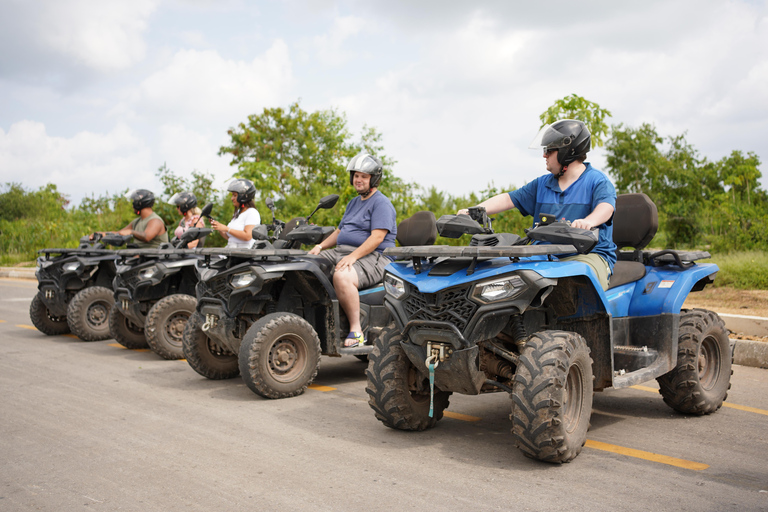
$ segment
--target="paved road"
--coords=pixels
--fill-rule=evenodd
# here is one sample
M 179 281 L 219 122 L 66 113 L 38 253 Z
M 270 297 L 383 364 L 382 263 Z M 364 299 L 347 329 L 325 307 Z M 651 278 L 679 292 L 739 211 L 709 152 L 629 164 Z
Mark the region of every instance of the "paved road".
M 557 467 L 527 459 L 513 447 L 509 431 L 510 399 L 500 394 L 475 397 L 453 395 L 448 416 L 429 432 L 407 433 L 386 429 L 373 417 L 364 393 L 364 364 L 353 358 L 324 359 L 316 388 L 294 399 L 271 401 L 253 395 L 240 380 L 208 381 L 190 369 L 185 361 L 163 361 L 149 351 L 128 351 L 111 341 L 86 343 L 68 336 L 48 337 L 31 328 L 27 308 L 36 288 L 33 282 L 0 279 L 0 511 L 58 511 L 367 510 L 698 510 L 768 510 L 768 370 L 735 366 L 728 406 L 711 416 L 696 418 L 676 414 L 663 403 L 652 382 L 640 387 L 597 393 L 588 444 L 574 462 Z

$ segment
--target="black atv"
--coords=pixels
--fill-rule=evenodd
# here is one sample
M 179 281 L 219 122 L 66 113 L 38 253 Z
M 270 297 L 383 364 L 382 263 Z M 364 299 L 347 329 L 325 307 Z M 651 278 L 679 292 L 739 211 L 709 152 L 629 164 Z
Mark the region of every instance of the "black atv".
M 195 289 L 197 277 L 194 267 L 199 258 L 193 249 L 187 249 L 188 244 L 196 240 L 203 241 L 212 230 L 207 228 L 190 228 L 178 239 L 174 238 L 171 242 L 156 249 L 126 249 L 118 251 L 119 258 L 113 283 L 115 305 L 109 315 L 109 327 L 111 335 L 122 345 L 130 349 L 150 348 L 161 357 L 170 360 L 184 358 L 181 339 L 184 327 L 189 317 L 195 310 Z M 209 216 L 212 204 L 203 209 L 203 216 Z
M 36 328 L 47 335 L 58 335 L 72 332 L 84 341 L 96 341 L 110 338 L 108 316 L 114 301 L 111 287 L 115 274 L 116 251 L 106 249 L 106 245 L 118 247 L 126 244 L 132 237 L 115 234 L 102 235 L 96 232 L 90 236 L 81 237 L 79 248 L 55 248 L 38 250 L 36 275 L 39 291 L 30 304 L 30 318 Z
M 331 267 L 327 260 L 298 249 L 303 244 L 313 246 L 331 234 L 335 228 L 310 225 L 309 220 L 318 208 L 331 208 L 337 203 L 338 195 L 322 198 L 318 206 L 306 220 L 291 221 L 273 244 L 263 239 L 256 248 L 249 250 L 204 249 L 198 252 L 207 258 L 198 265 L 200 280 L 197 289 L 197 312 L 190 318 L 184 333 L 184 351 L 188 362 L 198 373 L 210 379 L 232 378 L 240 374 L 250 389 L 264 398 L 285 398 L 302 394 L 317 375 L 321 354 L 330 356 L 353 355 L 364 360 L 372 346 L 343 348 L 343 340 L 349 329 L 349 323 L 337 300 L 334 288 L 329 278 Z M 367 339 L 373 341 L 389 321 L 389 314 L 383 305 L 384 286 L 379 285 L 360 292 L 361 322 Z M 265 239 L 264 226 L 254 229 L 254 238 Z M 432 242 L 435 238 L 434 216 L 429 212 L 422 212 L 431 216 Z M 418 243 L 429 243 L 428 236 L 421 236 Z M 225 260 L 213 261 L 213 256 L 226 256 Z M 406 234 L 416 231 L 398 227 Z
M 468 247 L 411 247 L 387 249 L 386 253 L 405 258 L 405 262 L 390 264 L 384 280 L 387 291 L 385 303 L 395 319 L 375 341 L 367 372 L 369 403 L 378 419 L 390 428 L 420 431 L 433 426 L 442 417 L 452 392 L 473 395 L 490 392 L 508 392 L 512 401 L 512 433 L 516 444 L 526 456 L 555 463 L 568 462 L 578 455 L 586 440 L 594 392 L 610 387 L 621 388 L 657 379 L 664 402 L 683 414 L 709 415 L 721 407 L 730 386 L 732 357 L 724 324 L 714 311 L 680 309 L 688 294 L 712 283 L 719 267 L 710 263 L 695 263 L 711 256 L 702 251 L 644 251 L 658 227 L 656 207 L 645 194 L 628 194 L 617 197 L 613 237 L 619 249 L 609 288 L 604 292 L 591 268 L 582 262 L 558 260 L 557 256 L 589 252 L 599 240 L 595 233 L 542 217 L 541 222 L 525 236 L 493 232 L 483 209 L 470 209 L 470 216 L 444 216 L 437 222 L 443 236 L 474 235 Z

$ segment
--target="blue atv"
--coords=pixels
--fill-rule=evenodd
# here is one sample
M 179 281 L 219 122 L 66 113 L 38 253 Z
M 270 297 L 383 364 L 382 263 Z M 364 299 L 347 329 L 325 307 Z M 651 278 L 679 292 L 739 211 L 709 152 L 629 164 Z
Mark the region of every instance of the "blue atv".
M 710 257 L 707 252 L 644 251 L 658 227 L 656 206 L 644 193 L 618 196 L 614 218 L 614 240 L 620 250 L 608 291 L 603 291 L 590 267 L 578 261 L 558 261 L 557 256 L 589 252 L 597 243 L 596 233 L 543 217 L 523 238 L 507 233 L 494 233 L 483 208 L 470 208 L 470 215 L 442 216 L 436 224 L 442 236 L 473 235 L 469 247 L 430 246 L 392 248 L 385 253 L 405 260 L 391 264 L 385 277 L 385 305 L 395 319 L 376 339 L 367 370 L 369 403 L 378 419 L 388 427 L 404 430 L 423 430 L 434 426 L 443 415 L 452 392 L 473 395 L 490 392 L 508 392 L 512 400 L 512 433 L 517 447 L 528 457 L 555 463 L 568 462 L 578 455 L 586 441 L 594 391 L 632 386 L 656 378 L 664 401 L 678 412 L 696 415 L 710 414 L 720 408 L 729 390 L 732 358 L 727 331 L 716 313 L 700 309 L 681 310 L 685 297 L 713 282 L 719 267 L 695 262 Z

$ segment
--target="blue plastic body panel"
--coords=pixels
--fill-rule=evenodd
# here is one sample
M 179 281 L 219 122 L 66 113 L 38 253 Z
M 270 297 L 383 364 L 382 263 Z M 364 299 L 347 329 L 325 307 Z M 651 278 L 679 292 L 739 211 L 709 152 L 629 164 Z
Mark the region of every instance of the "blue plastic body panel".
M 462 269 L 449 276 L 430 276 L 428 271 L 435 266 L 431 264 L 424 264 L 421 272 L 417 275 L 409 262 L 394 262 L 388 265 L 387 271 L 409 283 L 423 293 L 433 293 L 450 287 L 492 279 L 517 270 L 529 269 L 546 278 L 556 279 L 577 276 L 585 276 L 590 280 L 601 302 L 600 306 L 614 318 L 628 317 L 651 316 L 667 313 L 678 314 L 681 310 L 683 303 L 696 283 L 719 270 L 716 264 L 695 264 L 685 270 L 672 265 L 661 267 L 646 266 L 646 276 L 641 280 L 616 287 L 607 291 L 603 291 L 590 267 L 583 263 L 575 261 L 549 261 L 545 258 L 524 260 L 514 263 L 507 258 L 494 258 L 477 263 L 474 273 L 467 275 L 467 268 Z

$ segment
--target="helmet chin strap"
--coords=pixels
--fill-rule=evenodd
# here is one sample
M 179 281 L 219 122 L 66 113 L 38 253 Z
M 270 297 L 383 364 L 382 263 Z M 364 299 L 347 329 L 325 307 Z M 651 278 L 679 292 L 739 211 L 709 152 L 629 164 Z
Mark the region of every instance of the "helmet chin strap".
M 366 191 L 357 193 L 363 198 L 367 198 L 371 193 L 371 188 L 368 188 Z
M 563 166 L 561 170 L 556 176 L 557 180 L 558 179 L 563 176 L 566 171 L 568 166 L 566 165 L 567 166 Z

